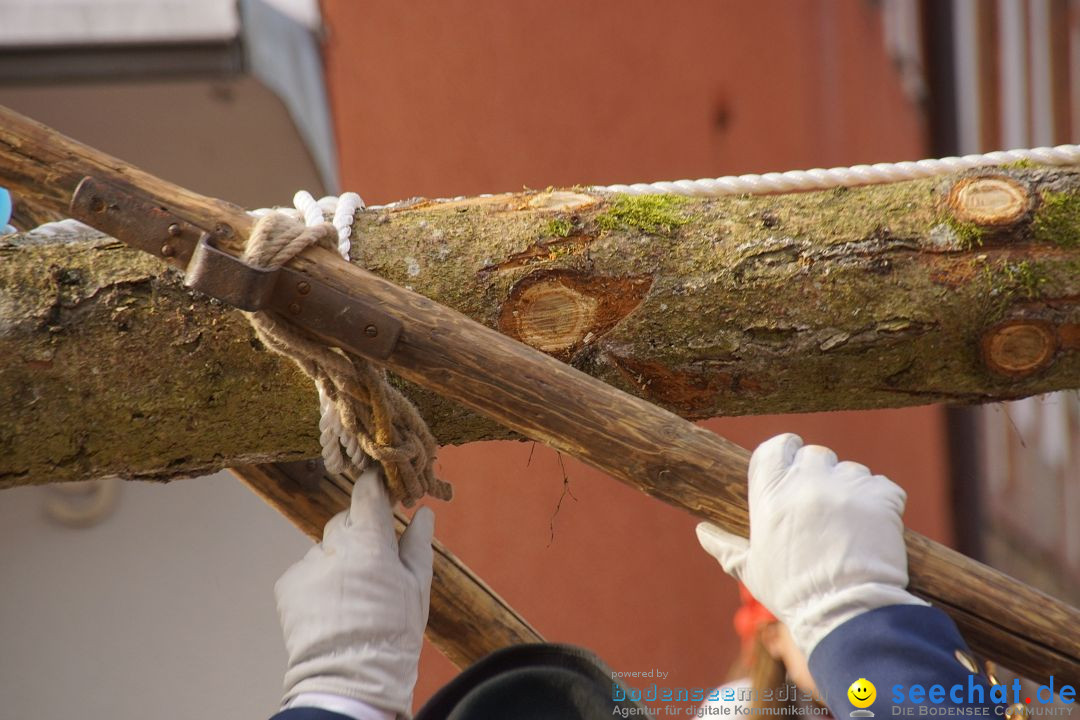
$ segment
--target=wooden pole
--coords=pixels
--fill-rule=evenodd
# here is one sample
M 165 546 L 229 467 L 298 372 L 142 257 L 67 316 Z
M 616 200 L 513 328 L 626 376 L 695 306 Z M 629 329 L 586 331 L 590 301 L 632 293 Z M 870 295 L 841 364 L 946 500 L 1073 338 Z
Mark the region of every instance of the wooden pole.
M 745 536 L 749 530 L 745 486 L 748 451 L 669 412 L 620 391 L 538 351 L 487 328 L 450 309 L 344 261 L 330 250 L 314 247 L 292 261 L 290 267 L 346 293 L 361 296 L 404 323 L 394 354 L 383 363 L 406 379 L 451 398 L 523 434 L 569 454 L 646 493 Z M 975 650 L 1031 677 L 1080 678 L 1080 611 L 912 532 L 907 533 L 911 589 L 954 615 Z M 213 222 L 226 237 L 222 247 L 237 254 L 253 222 L 240 208 L 186 191 L 63 137 L 8 110 L 0 113 L 0 179 L 17 192 L 33 192 L 37 201 L 55 206 L 66 202 L 83 176 L 130 185 L 198 226 Z

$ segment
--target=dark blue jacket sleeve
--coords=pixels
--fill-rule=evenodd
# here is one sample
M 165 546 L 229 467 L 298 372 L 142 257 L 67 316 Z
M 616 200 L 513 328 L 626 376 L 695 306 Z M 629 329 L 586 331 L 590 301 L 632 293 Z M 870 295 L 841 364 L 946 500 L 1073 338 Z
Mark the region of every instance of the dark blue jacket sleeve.
M 820 695 L 838 720 L 869 717 L 869 711 L 880 720 L 923 716 L 919 709 L 954 718 L 997 718 L 1002 711 L 994 707 L 1003 701 L 1013 703 L 1013 686 L 1000 686 L 993 691 L 985 675 L 971 672 L 970 652 L 952 620 L 938 608 L 916 605 L 894 605 L 866 612 L 842 624 L 823 639 L 810 655 L 809 666 Z M 849 699 L 848 689 L 858 680 L 870 681 L 877 697 L 867 708 L 860 708 Z M 866 683 L 856 688 L 858 698 L 867 698 Z M 953 712 L 942 708 L 958 708 Z
M 278 713 L 271 718 L 271 720 L 353 720 L 350 717 L 319 708 L 298 707 L 285 710 Z

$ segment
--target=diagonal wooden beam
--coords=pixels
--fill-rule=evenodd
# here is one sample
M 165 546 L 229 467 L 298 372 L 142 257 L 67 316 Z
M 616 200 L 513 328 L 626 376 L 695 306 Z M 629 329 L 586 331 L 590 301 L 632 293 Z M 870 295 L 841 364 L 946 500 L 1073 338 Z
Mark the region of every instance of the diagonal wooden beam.
M 426 630 L 427 637 L 451 662 L 463 669 L 498 649 L 517 644 L 543 642 L 542 636 L 487 585 L 440 543 L 436 540 L 429 621 Z M 324 525 L 334 515 L 348 507 L 349 501 L 348 479 L 327 475 L 320 461 L 247 465 L 230 468 L 233 474 L 313 540 L 320 541 Z M 399 533 L 405 528 L 404 517 L 397 513 L 396 518 Z
M 311 247 L 288 266 L 345 294 L 362 297 L 402 323 L 402 335 L 383 364 L 404 378 L 454 400 L 513 429 L 571 455 L 652 496 L 746 536 L 748 529 L 745 481 L 749 452 L 663 409 L 621 391 L 437 303 L 341 259 L 334 251 Z M 1080 612 L 1030 587 L 914 533 L 907 532 L 911 588 L 955 617 L 975 650 L 1031 677 L 1080 678 Z M 192 193 L 79 144 L 10 111 L 0 110 L 0 180 L 47 206 L 63 207 L 84 175 L 134 188 L 157 204 L 196 225 L 214 228 L 224 250 L 238 253 L 253 222 L 240 208 Z M 1057 348 L 1050 329 L 1008 333 L 998 348 L 1008 358 L 1030 362 Z M 129 218 L 132 230 L 120 239 L 139 242 L 140 218 Z M 121 205 L 98 202 L 99 212 L 115 216 Z M 1077 190 L 1062 176 L 1068 200 Z M 1077 361 L 1074 353 L 1065 356 L 1066 367 Z M 1018 204 L 1012 217 L 1024 217 Z M 976 205 L 986 204 L 981 190 Z M 1019 366 L 1003 368 L 1014 371 L 1031 369 Z M 1059 219 L 1068 231 L 1069 218 Z M 605 197 L 596 202 L 618 203 Z

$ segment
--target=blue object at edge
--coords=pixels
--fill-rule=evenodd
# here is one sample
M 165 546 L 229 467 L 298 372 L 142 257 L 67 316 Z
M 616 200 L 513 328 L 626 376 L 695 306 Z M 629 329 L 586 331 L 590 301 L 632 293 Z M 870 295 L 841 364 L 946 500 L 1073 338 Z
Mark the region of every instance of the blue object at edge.
M 0 188 L 0 231 L 8 224 L 11 216 L 12 206 L 9 192 L 5 188 Z

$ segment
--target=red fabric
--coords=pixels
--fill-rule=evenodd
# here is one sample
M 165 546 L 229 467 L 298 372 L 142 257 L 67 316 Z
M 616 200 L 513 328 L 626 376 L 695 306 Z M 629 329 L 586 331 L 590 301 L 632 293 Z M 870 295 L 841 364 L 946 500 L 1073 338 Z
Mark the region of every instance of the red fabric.
M 739 589 L 741 604 L 734 614 L 733 619 L 734 628 L 740 639 L 743 650 L 751 648 L 758 631 L 763 625 L 777 621 L 776 617 L 750 594 L 746 587 L 740 583 Z

